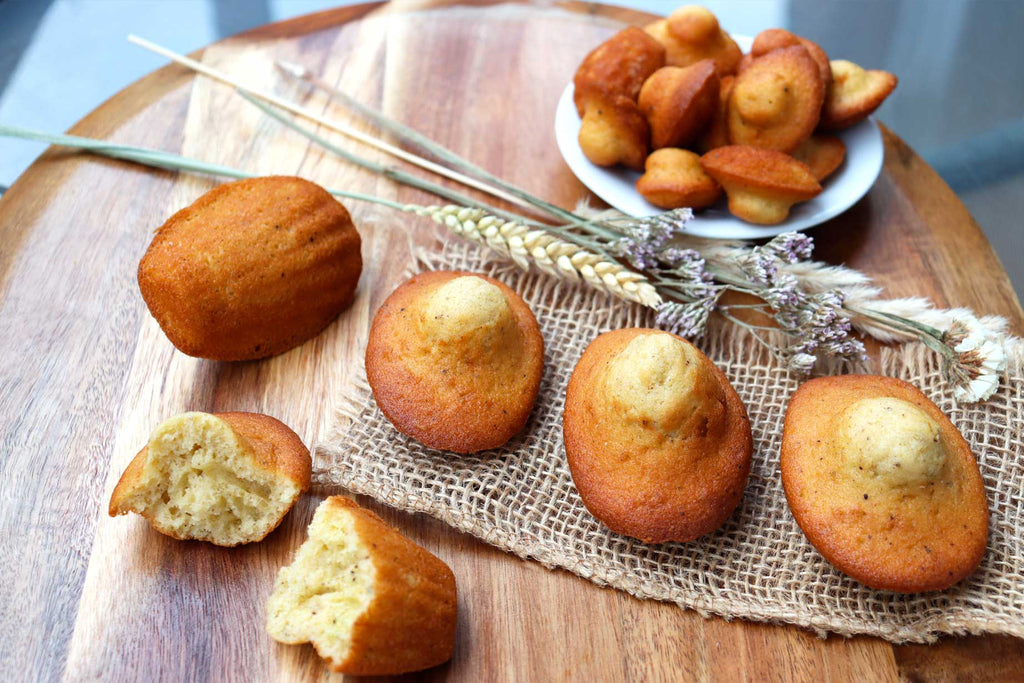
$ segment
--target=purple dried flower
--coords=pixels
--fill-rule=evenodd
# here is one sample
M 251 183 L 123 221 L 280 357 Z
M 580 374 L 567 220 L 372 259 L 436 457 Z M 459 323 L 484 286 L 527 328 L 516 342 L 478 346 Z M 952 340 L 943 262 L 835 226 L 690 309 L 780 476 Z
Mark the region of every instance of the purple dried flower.
M 850 337 L 853 329 L 849 315 L 842 307 L 845 297 L 839 290 L 808 295 L 801 290 L 797 281 L 793 276 L 783 273 L 775 278 L 774 286 L 760 294 L 772 309 L 776 322 L 797 341 L 788 349 L 787 361 L 792 369 L 802 369 L 809 366 L 806 356 L 815 357 L 819 354 L 831 355 L 852 361 L 861 360 L 865 357 L 863 342 Z
M 661 260 L 666 264 L 673 267 L 677 267 L 695 263 L 699 263 L 702 270 L 703 269 L 705 261 L 699 252 L 693 249 L 686 249 L 678 247 L 667 247 L 661 253 Z
M 789 285 L 796 286 L 796 280 L 792 276 L 779 274 L 779 264 L 784 263 L 795 263 L 810 256 L 813 249 L 813 239 L 801 233 L 783 233 L 761 247 L 754 247 L 737 259 L 737 264 L 755 285 L 772 288 L 778 286 L 787 289 Z M 785 283 L 779 282 L 780 278 L 787 278 Z
M 782 233 L 763 246 L 764 251 L 772 253 L 781 260 L 787 263 L 795 263 L 810 258 L 813 251 L 813 239 L 805 234 L 796 232 Z
M 677 235 L 685 231 L 687 222 L 693 217 L 693 211 L 689 208 L 681 208 L 669 211 L 653 217 L 639 219 L 641 224 L 648 221 L 659 225 L 672 236 Z
M 705 331 L 710 312 L 714 309 L 717 297 L 684 304 L 673 302 L 665 302 L 657 308 L 656 324 L 663 329 L 683 337 L 692 338 L 701 336 Z
M 691 209 L 677 209 L 660 215 L 633 220 L 621 226 L 623 237 L 611 245 L 614 252 L 630 261 L 632 265 L 643 270 L 653 269 L 658 266 L 659 260 L 664 261 L 663 252 L 673 248 L 667 247 L 668 242 L 685 230 L 686 223 L 692 216 Z M 680 252 L 688 250 L 673 249 L 673 254 Z
M 775 278 L 774 286 L 773 286 L 763 293 L 763 298 L 773 309 L 780 310 L 795 308 L 799 306 L 802 300 L 797 281 L 792 275 L 784 274 Z
M 765 255 L 756 247 L 737 259 L 737 264 L 746 275 L 757 285 L 767 287 L 773 286 L 778 271 L 776 258 L 772 255 Z
M 657 267 L 657 254 L 655 246 L 649 241 L 634 238 L 630 236 L 621 238 L 612 244 L 612 251 L 618 255 L 624 257 L 635 267 L 641 270 L 649 270 Z

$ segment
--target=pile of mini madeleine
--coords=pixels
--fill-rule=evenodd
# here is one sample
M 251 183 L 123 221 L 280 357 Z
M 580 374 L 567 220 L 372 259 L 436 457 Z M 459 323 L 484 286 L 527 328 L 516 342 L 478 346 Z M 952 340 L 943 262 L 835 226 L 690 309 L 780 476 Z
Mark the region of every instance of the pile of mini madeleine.
M 588 160 L 599 166 L 623 165 L 643 173 L 635 187 L 653 205 L 668 209 L 687 207 L 697 210 L 713 205 L 725 192 L 730 213 L 747 222 L 769 225 L 785 221 L 793 204 L 811 199 L 822 191 L 821 183 L 842 164 L 846 145 L 833 133 L 865 120 L 896 87 L 898 78 L 886 71 L 866 70 L 847 60 L 830 60 L 820 45 L 782 29 L 769 29 L 757 35 L 748 54 L 744 54 L 707 8 L 687 5 L 642 29 L 631 27 L 620 32 L 588 54 L 574 76 L 574 102 L 582 121 L 578 140 Z

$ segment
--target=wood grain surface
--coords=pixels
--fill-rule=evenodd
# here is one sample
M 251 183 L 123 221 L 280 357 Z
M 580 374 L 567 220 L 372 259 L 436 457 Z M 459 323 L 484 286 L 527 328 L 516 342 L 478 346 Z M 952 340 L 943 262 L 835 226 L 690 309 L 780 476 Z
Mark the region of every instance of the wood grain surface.
M 363 235 L 364 272 L 356 302 L 326 332 L 297 349 L 266 361 L 230 364 L 191 359 L 174 350 L 143 306 L 134 274 L 154 228 L 217 182 L 54 150 L 47 151 L 0 200 L 0 445 L 0 548 L 5 574 L 0 590 L 0 670 L 19 679 L 191 680 L 294 680 L 329 676 L 310 646 L 280 646 L 264 634 L 264 605 L 277 571 L 303 539 L 319 496 L 307 496 L 265 542 L 234 550 L 172 540 L 154 532 L 140 518 L 107 518 L 106 501 L 123 468 L 159 420 L 185 410 L 265 412 L 285 421 L 310 445 L 326 434 L 336 401 L 355 369 L 373 311 L 401 280 L 408 258 L 405 238 L 432 235 L 430 223 L 348 202 Z M 270 66 L 275 56 L 306 64 L 346 91 L 442 142 L 493 172 L 567 208 L 587 194 L 555 150 L 552 121 L 557 98 L 583 55 L 625 23 L 643 24 L 651 17 L 626 10 L 588 4 L 530 6 L 423 2 L 389 6 L 366 5 L 335 10 L 265 27 L 219 43 L 196 57 L 348 121 L 349 113 L 278 78 Z M 419 676 L 429 680 L 794 680 L 966 680 L 1021 676 L 1024 653 L 1022 641 L 997 637 L 947 638 L 935 646 L 894 647 L 875 638 L 820 638 L 796 628 L 704 618 L 671 605 L 645 601 L 501 553 L 431 519 L 403 514 L 361 500 L 453 567 L 460 590 L 459 637 L 453 661 Z M 877 184 L 853 209 L 813 231 L 820 258 L 865 270 L 896 296 L 917 295 L 1010 318 L 1014 333 L 1024 332 L 1024 315 L 997 257 L 952 191 L 898 138 L 887 131 L 885 167 Z M 332 186 L 418 202 L 431 199 L 348 166 L 267 119 L 224 87 L 170 65 L 131 85 L 81 121 L 72 133 L 173 151 L 262 173 L 293 173 Z

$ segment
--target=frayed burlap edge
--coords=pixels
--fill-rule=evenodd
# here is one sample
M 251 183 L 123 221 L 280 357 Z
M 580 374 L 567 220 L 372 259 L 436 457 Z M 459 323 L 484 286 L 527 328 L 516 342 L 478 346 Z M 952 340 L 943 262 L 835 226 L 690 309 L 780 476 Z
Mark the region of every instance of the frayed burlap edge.
M 423 513 L 521 558 L 536 560 L 549 569 L 563 568 L 597 584 L 617 588 L 640 598 L 671 602 L 707 617 L 714 616 L 796 625 L 814 630 L 817 634 L 872 635 L 894 642 L 932 642 L 942 635 L 997 633 L 1024 637 L 1024 578 L 1002 574 L 994 581 L 988 568 L 982 581 L 970 579 L 946 593 L 910 596 L 873 591 L 842 577 L 811 549 L 802 556 L 811 582 L 824 586 L 822 590 L 845 602 L 883 602 L 882 617 L 892 610 L 901 620 L 880 618 L 878 610 L 850 608 L 847 614 L 797 601 L 778 601 L 771 598 L 734 599 L 711 590 L 689 590 L 612 565 L 605 558 L 555 543 L 527 530 L 502 528 L 489 513 L 452 504 L 427 488 L 395 476 L 395 463 L 376 470 L 359 461 L 360 451 L 353 443 L 352 427 L 368 420 L 383 420 L 361 368 L 358 379 L 345 392 L 338 410 L 336 425 L 326 441 L 314 449 L 314 482 L 321 489 L 343 488 L 407 512 Z M 959 426 L 986 424 L 995 405 L 1001 412 L 1003 430 L 1014 428 L 1008 421 L 1011 407 L 1019 414 L 1024 401 L 1020 390 L 1024 373 L 1024 345 L 1017 340 L 1009 345 L 1008 382 L 989 406 L 957 406 L 949 396 L 937 357 L 920 343 L 882 349 L 879 368 L 857 368 L 907 379 L 927 392 Z M 583 288 L 536 273 L 524 275 L 510 264 L 489 262 L 472 247 L 459 243 L 435 252 L 418 249 L 410 273 L 427 269 L 463 269 L 483 272 L 508 282 L 531 303 L 550 299 L 570 308 L 588 300 Z M 716 325 L 699 345 L 711 358 L 745 358 L 765 353 L 753 336 L 735 326 Z M 651 326 L 650 311 L 603 298 L 601 304 L 617 313 L 597 316 L 602 323 L 613 317 L 618 326 Z M 1024 554 L 1024 531 L 1018 526 L 998 532 L 1001 539 L 1010 541 L 1014 562 L 1005 569 L 1021 568 Z M 989 592 L 994 582 L 1016 597 L 1016 613 L 1002 605 L 992 610 Z M 992 506 L 999 506 L 1001 498 L 993 502 L 992 489 L 1000 490 L 985 462 L 981 461 Z M 395 452 L 394 443 L 371 446 L 383 463 Z M 782 367 L 774 367 L 772 381 L 797 384 Z M 761 592 L 771 577 L 746 576 Z M 994 454 L 987 449 L 981 459 L 1022 455 L 1001 453 L 998 446 Z M 572 365 L 578 358 L 548 358 L 546 362 Z M 981 429 L 982 445 L 1001 437 Z M 807 543 L 789 518 L 789 534 L 798 534 L 797 543 Z M 917 603 L 926 605 L 918 619 L 913 615 Z M 604 330 L 599 323 L 586 341 Z M 947 606 L 951 594 L 963 598 Z M 775 454 L 762 454 L 769 465 Z M 395 442 L 405 438 L 392 429 Z M 973 428 L 964 432 L 967 437 L 976 436 Z M 377 470 L 393 468 L 387 475 Z M 778 508 L 778 500 L 766 505 Z

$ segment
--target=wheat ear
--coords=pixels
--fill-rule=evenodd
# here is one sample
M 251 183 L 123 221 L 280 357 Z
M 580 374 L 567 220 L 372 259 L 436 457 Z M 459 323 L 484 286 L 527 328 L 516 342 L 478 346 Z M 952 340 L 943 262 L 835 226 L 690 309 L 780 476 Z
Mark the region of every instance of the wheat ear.
M 572 281 L 583 281 L 625 300 L 656 308 L 663 299 L 645 276 L 599 254 L 590 251 L 541 229 L 526 226 L 491 215 L 483 210 L 452 205 L 440 206 L 407 205 L 404 210 L 419 215 L 429 217 L 458 235 L 489 248 L 511 259 L 524 270 L 533 265 L 547 274 Z

